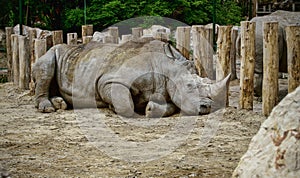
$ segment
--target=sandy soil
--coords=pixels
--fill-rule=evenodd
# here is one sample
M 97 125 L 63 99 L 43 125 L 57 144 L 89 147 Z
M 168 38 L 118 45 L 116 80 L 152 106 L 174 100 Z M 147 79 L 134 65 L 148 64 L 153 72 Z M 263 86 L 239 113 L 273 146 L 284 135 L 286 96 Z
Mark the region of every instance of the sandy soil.
M 3 175 L 8 174 L 14 177 L 230 177 L 240 158 L 247 150 L 249 142 L 258 129 L 261 123 L 266 118 L 259 114 L 259 102 L 256 102 L 256 112 L 236 109 L 238 94 L 238 81 L 232 82 L 230 101 L 231 107 L 205 116 L 189 117 L 171 117 L 155 120 L 156 124 L 148 127 L 142 127 L 128 123 L 107 109 L 101 109 L 100 115 L 87 118 L 87 122 L 78 118 L 78 113 L 72 110 L 63 111 L 47 114 L 38 113 L 34 107 L 33 97 L 29 95 L 29 91 L 19 91 L 10 83 L 0 84 L 0 170 Z M 162 138 L 169 138 L 163 140 L 162 147 L 178 140 L 178 144 L 167 154 L 159 150 L 151 149 L 132 151 L 124 149 L 124 145 L 114 146 L 114 142 L 101 144 L 99 138 L 109 138 L 109 134 L 98 129 L 97 125 L 90 124 L 89 118 L 104 120 L 107 127 L 111 129 L 113 133 L 130 145 L 135 142 L 137 146 Z M 181 123 L 182 120 L 192 122 L 190 131 L 181 138 L 170 136 L 177 123 Z M 149 159 L 148 155 L 153 155 Z

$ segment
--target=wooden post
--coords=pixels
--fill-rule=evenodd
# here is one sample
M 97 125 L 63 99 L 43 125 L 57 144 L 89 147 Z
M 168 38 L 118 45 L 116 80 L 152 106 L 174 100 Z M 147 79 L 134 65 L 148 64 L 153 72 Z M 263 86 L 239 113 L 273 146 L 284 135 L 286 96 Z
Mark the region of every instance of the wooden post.
M 19 71 L 20 69 L 19 75 L 20 73 L 19 80 L 19 88 L 22 89 L 29 89 L 30 75 L 30 57 L 29 52 L 30 54 L 29 45 L 29 39 L 25 36 L 19 36 Z
M 12 54 L 12 62 L 13 68 L 12 66 L 13 74 L 13 81 L 14 85 L 19 85 L 19 55 L 18 48 L 19 50 L 18 39 L 18 35 L 16 34 L 12 34 L 14 35 L 11 35 Z
M 195 62 L 196 68 L 198 71 L 200 76 L 203 77 L 207 77 L 211 79 L 215 78 L 214 77 L 213 72 L 213 42 L 212 33 L 213 33 L 212 29 L 206 28 L 205 26 L 201 25 L 192 26 L 192 28 L 193 50 L 193 57 Z
M 122 43 L 124 43 L 131 40 L 132 39 L 132 35 L 130 34 L 126 34 L 128 35 L 122 35 L 122 41 L 121 39 Z
M 5 28 L 6 34 L 6 45 L 7 59 L 8 75 L 8 81 L 12 81 L 13 77 L 11 76 L 13 76 L 12 71 L 12 46 L 11 42 L 12 44 L 11 36 L 13 33 L 13 28 L 11 27 L 7 27 Z
M 239 105 L 241 109 L 247 109 L 252 110 L 253 108 L 254 85 L 254 77 L 255 55 L 255 30 L 256 26 L 255 22 L 254 22 L 245 21 L 241 22 L 241 58 L 240 79 L 240 92 Z
M 286 29 L 287 50 L 288 72 L 288 91 L 289 93 L 295 90 L 300 84 L 300 26 L 298 25 L 294 25 L 292 26 L 287 26 Z
M 67 33 L 67 44 L 70 45 L 77 45 L 77 36 L 78 38 L 77 33 Z
M 53 46 L 58 44 L 62 44 L 63 42 L 63 31 L 61 30 L 55 30 L 57 31 L 53 31 L 53 37 L 52 35 L 53 39 L 52 37 L 53 41 Z
M 46 39 L 35 39 L 34 42 L 34 46 L 35 50 L 34 48 L 35 54 L 35 60 L 38 60 L 41 56 L 45 54 L 47 50 L 47 44 Z
M 232 27 L 231 34 L 231 43 L 232 41 L 231 46 L 230 55 L 231 69 L 230 67 L 231 75 L 231 80 L 237 79 L 236 68 L 236 53 L 237 51 L 235 42 L 236 42 L 238 35 L 238 30 L 233 28 Z
M 93 34 L 93 25 L 82 25 L 82 37 L 85 36 L 92 36 Z
M 278 38 L 278 33 L 279 29 L 278 26 L 278 22 L 267 22 L 263 24 L 263 75 L 262 98 L 262 111 L 263 115 L 268 116 L 278 101 L 278 83 L 279 61 Z
M 182 27 L 177 27 L 176 36 L 176 47 L 181 53 L 185 58 L 190 59 L 190 35 L 191 27 L 189 26 L 180 26 Z
M 46 44 L 47 50 L 51 48 L 53 46 L 53 42 L 52 38 L 53 34 L 52 34 L 48 36 L 46 36 Z
M 220 26 L 219 29 L 218 33 L 217 46 L 217 52 L 216 71 L 216 80 L 219 81 L 226 77 L 230 72 L 230 59 L 231 39 L 231 32 L 232 26 Z M 229 94 L 227 89 L 226 102 L 226 106 L 230 105 L 229 104 L 228 96 Z
M 119 39 L 119 34 L 118 27 L 109 27 L 108 30 L 109 35 L 112 36 L 112 43 L 117 44 L 119 43 L 118 37 Z
M 154 34 L 154 38 L 161 41 L 166 42 L 169 40 L 169 37 L 167 33 L 165 32 L 155 32 Z M 163 30 L 165 30 L 164 28 Z
M 132 39 L 134 39 L 134 40 L 138 39 L 143 36 L 143 28 L 139 27 L 135 27 L 137 28 L 132 28 Z
M 30 58 L 30 66 L 32 66 L 35 61 L 34 54 L 34 40 L 37 36 L 36 30 L 34 29 L 30 29 L 29 32 L 29 37 L 28 35 L 29 39 L 29 46 L 30 54 L 29 52 Z
M 83 36 L 82 39 L 83 44 L 87 44 L 88 43 L 92 40 L 93 36 Z

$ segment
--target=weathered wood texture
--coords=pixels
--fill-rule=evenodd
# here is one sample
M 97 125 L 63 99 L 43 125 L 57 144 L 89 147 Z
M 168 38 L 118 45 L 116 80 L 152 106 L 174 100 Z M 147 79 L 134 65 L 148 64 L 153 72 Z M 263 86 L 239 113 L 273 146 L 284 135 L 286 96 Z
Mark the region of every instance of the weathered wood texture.
M 36 39 L 37 35 L 37 33 L 35 29 L 30 29 L 28 33 L 29 43 L 29 54 L 30 62 L 30 66 L 32 66 L 35 61 L 34 50 L 34 40 Z
M 155 33 L 154 34 L 154 39 L 161 40 L 159 41 L 167 42 L 169 39 L 169 35 L 165 32 L 157 32 Z M 165 30 L 164 28 L 163 30 Z
M 88 43 L 92 40 L 93 36 L 83 36 L 82 39 L 82 43 L 84 44 Z
M 268 116 L 278 101 L 278 83 L 279 61 L 278 38 L 278 33 L 279 29 L 278 26 L 278 22 L 267 22 L 263 24 L 263 75 L 262 98 L 262 111 L 263 115 Z
M 70 45 L 77 45 L 77 41 L 78 37 L 77 33 L 67 33 L 67 44 Z
M 182 54 L 185 58 L 190 59 L 190 35 L 191 27 L 189 26 L 183 26 L 181 27 L 177 27 L 176 36 L 176 47 Z
M 7 27 L 5 28 L 6 36 L 6 49 L 7 59 L 8 75 L 8 81 L 12 81 L 13 80 L 12 67 L 12 51 L 11 36 L 13 33 L 13 28 L 11 27 Z
M 13 75 L 13 81 L 14 85 L 19 85 L 19 50 L 18 39 L 18 35 L 16 34 L 12 34 L 14 35 L 11 35 L 12 54 L 12 62 L 13 68 L 12 66 L 13 73 L 12 71 Z
M 124 43 L 131 40 L 132 38 L 132 34 L 128 34 L 126 35 L 122 35 L 121 40 L 122 38 L 121 42 L 122 40 L 122 43 Z
M 119 43 L 119 32 L 118 27 L 109 27 L 108 29 L 108 33 L 112 38 L 112 43 L 117 44 Z
M 92 36 L 93 34 L 93 25 L 82 25 L 82 37 L 85 36 Z
M 239 105 L 241 109 L 247 109 L 252 110 L 253 108 L 254 85 L 254 77 L 255 55 L 255 26 L 256 26 L 255 22 L 243 21 L 245 22 L 241 22 L 241 57 L 240 78 L 240 92 Z
M 196 69 L 197 69 L 200 76 L 203 77 L 207 77 L 211 79 L 214 79 L 213 68 L 213 52 L 214 54 L 213 47 L 213 38 L 212 29 L 206 28 L 205 26 L 201 25 L 193 25 L 192 28 L 193 49 L 193 58 L 195 62 Z
M 219 28 L 219 32 L 217 42 L 217 52 L 216 71 L 216 80 L 218 81 L 222 79 L 227 76 L 230 72 L 230 58 L 231 40 L 231 32 L 232 26 L 220 26 Z
M 231 80 L 237 79 L 236 66 L 236 55 L 237 51 L 236 47 L 236 43 L 235 43 L 237 39 L 238 35 L 238 30 L 233 28 L 232 27 L 231 34 L 231 43 L 232 41 L 231 46 L 230 55 L 231 69 L 230 67 L 231 75 Z
M 53 46 L 58 44 L 62 44 L 63 42 L 63 31 L 61 30 L 55 30 L 57 31 L 53 31 Z
M 220 26 L 218 32 L 219 32 L 217 42 L 217 51 L 216 70 L 216 80 L 219 81 L 226 77 L 230 72 L 230 59 L 231 39 L 231 32 L 232 26 Z M 226 106 L 230 105 L 229 104 L 228 95 L 229 95 L 229 91 L 227 89 L 226 102 Z
M 35 39 L 34 42 L 35 60 L 38 60 L 41 56 L 45 54 L 47 50 L 47 44 L 46 39 Z
M 300 84 L 300 26 L 298 25 L 293 25 L 295 26 L 290 26 L 286 27 L 286 32 L 287 48 L 287 52 L 288 70 L 288 91 L 289 93 L 295 90 Z
M 29 38 L 25 36 L 19 36 L 19 74 L 19 88 L 22 89 L 29 89 L 30 75 L 31 70 L 30 67 L 31 67 L 30 62 L 30 53 Z
M 139 27 L 135 27 L 137 28 L 132 28 L 132 37 L 133 39 L 137 39 L 143 36 L 143 28 Z

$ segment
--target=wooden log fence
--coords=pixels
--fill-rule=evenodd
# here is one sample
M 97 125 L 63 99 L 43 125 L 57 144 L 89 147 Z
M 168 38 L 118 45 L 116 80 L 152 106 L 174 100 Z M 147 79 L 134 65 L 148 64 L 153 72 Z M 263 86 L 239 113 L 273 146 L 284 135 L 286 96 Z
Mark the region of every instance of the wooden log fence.
M 230 64 L 231 66 L 230 59 L 231 39 L 231 32 L 232 26 L 220 26 L 219 29 L 217 43 L 217 51 L 216 70 L 216 80 L 219 81 L 226 77 L 226 76 L 230 74 Z M 229 104 L 229 90 L 227 90 L 226 95 L 226 106 L 230 105 Z
M 255 55 L 255 29 L 256 25 L 255 22 L 243 21 L 245 22 L 241 22 L 241 56 L 240 77 L 240 94 L 239 107 L 242 109 L 248 109 L 252 110 L 253 108 L 254 86 L 254 77 Z
M 177 27 L 176 36 L 176 48 L 182 53 L 185 58 L 190 59 L 190 35 L 191 27 L 189 26 L 183 26 L 181 27 Z
M 263 44 L 264 42 L 263 49 L 263 74 L 262 99 L 262 111 L 263 115 L 268 116 L 271 112 L 274 106 L 277 104 L 278 100 L 278 83 L 279 61 L 278 39 L 278 35 L 279 31 L 278 22 L 267 22 L 263 24 Z
M 287 26 L 286 29 L 287 50 L 287 54 L 288 72 L 288 91 L 289 93 L 293 91 L 299 86 L 300 86 L 300 26 L 298 25 L 294 25 L 292 26 Z
M 178 27 L 176 33 L 176 48 L 188 59 L 190 59 L 191 41 L 191 34 L 193 42 L 193 56 L 195 63 L 199 62 L 203 68 L 197 69 L 202 76 L 214 79 L 214 74 L 217 80 L 221 80 L 230 73 L 235 73 L 235 41 L 237 37 L 237 30 L 232 28 L 232 26 L 223 26 L 219 27 L 218 34 L 216 57 L 215 64 L 213 63 L 212 30 L 200 25 Z M 29 32 L 29 37 L 13 34 L 13 29 L 10 27 L 6 27 L 7 43 L 7 63 L 10 80 L 17 86 L 22 89 L 28 89 L 28 82 L 32 79 L 30 75 L 32 64 L 48 50 L 53 45 L 63 43 L 62 31 L 55 31 L 45 39 L 37 39 L 35 30 Z M 263 82 L 262 113 L 267 116 L 278 101 L 278 79 L 277 77 L 279 61 L 278 48 L 278 22 L 269 22 L 264 25 L 263 65 L 264 73 Z M 255 23 L 246 21 L 241 23 L 241 54 L 240 83 L 240 88 L 239 109 L 253 109 L 253 84 L 255 56 Z M 300 54 L 300 37 L 300 27 L 296 25 L 286 27 L 288 62 L 288 70 L 289 76 L 288 80 L 290 92 L 300 85 L 300 62 L 299 58 Z M 143 29 L 139 27 L 132 29 L 132 34 L 123 35 L 119 42 L 119 32 L 117 27 L 110 27 L 107 34 L 102 41 L 105 43 L 119 43 L 140 38 L 149 38 L 143 35 Z M 83 43 L 87 43 L 92 39 L 93 29 L 93 25 L 82 25 L 82 35 Z M 71 45 L 77 45 L 77 33 L 67 33 L 67 43 Z M 170 37 L 163 31 L 155 34 L 154 38 L 164 41 Z M 226 104 L 228 107 L 228 92 L 226 98 Z M 213 65 L 215 65 L 216 73 L 213 73 Z

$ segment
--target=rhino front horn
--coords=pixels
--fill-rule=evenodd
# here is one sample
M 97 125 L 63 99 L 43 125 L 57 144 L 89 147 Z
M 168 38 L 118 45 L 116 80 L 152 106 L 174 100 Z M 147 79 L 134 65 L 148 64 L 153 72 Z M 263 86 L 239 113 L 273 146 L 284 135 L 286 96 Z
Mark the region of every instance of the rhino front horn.
M 210 95 L 211 99 L 215 102 L 214 103 L 212 107 L 212 110 L 216 110 L 226 106 L 226 100 L 227 90 L 229 90 L 229 87 L 231 74 L 230 74 L 227 76 L 222 80 L 215 83 L 210 86 Z

